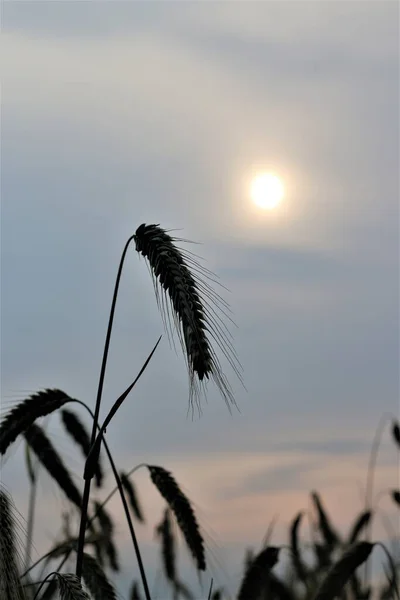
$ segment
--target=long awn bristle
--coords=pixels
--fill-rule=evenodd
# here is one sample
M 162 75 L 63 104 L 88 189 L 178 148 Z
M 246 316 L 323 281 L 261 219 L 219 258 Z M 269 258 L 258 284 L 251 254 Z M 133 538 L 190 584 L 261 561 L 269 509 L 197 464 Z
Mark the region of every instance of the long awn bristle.
M 268 582 L 270 571 L 278 561 L 279 552 L 279 548 L 273 547 L 266 547 L 255 557 L 245 574 L 240 587 L 238 595 L 238 600 L 242 600 L 257 599 L 264 590 Z
M 61 416 L 64 427 L 70 436 L 81 449 L 86 459 L 89 454 L 91 446 L 89 433 L 77 415 L 73 412 L 66 409 L 61 410 Z M 94 474 L 97 487 L 101 487 L 103 479 L 103 474 L 100 461 L 100 455 L 98 455 L 98 459 L 95 468 Z
M 18 564 L 18 542 L 15 529 L 17 525 L 13 503 L 11 497 L 4 489 L 0 487 L 0 598 L 3 600 L 23 600 L 25 597 L 24 590 L 20 584 Z
M 56 573 L 57 577 L 59 590 L 60 594 L 60 600 L 90 600 L 90 598 L 86 591 L 82 587 L 81 583 L 78 577 L 74 574 L 64 574 Z
M 366 542 L 358 542 L 348 549 L 343 555 L 331 568 L 322 582 L 315 596 L 315 600 L 332 600 L 338 596 L 349 579 L 359 566 L 367 560 L 372 551 L 374 544 Z
M 161 551 L 165 575 L 168 581 L 174 585 L 175 585 L 177 579 L 176 566 L 176 554 L 175 541 L 172 528 L 173 526 L 170 514 L 170 508 L 165 508 L 163 519 L 156 529 L 156 533 L 161 537 Z
M 176 331 L 184 354 L 189 374 L 190 392 L 190 405 L 193 410 L 193 399 L 200 411 L 199 400 L 201 393 L 205 393 L 205 384 L 210 378 L 214 380 L 229 409 L 236 404 L 232 390 L 224 374 L 212 342 L 216 343 L 239 379 L 242 382 L 241 367 L 232 344 L 231 335 L 223 319 L 223 315 L 231 320 L 227 313 L 229 306 L 214 290 L 207 280 L 218 284 L 211 272 L 206 269 L 195 259 L 195 255 L 176 246 L 176 241 L 185 241 L 171 236 L 157 224 L 150 225 L 142 224 L 136 231 L 134 238 L 137 252 L 143 255 L 148 262 L 153 280 L 158 305 L 167 331 Z
M 204 544 L 200 531 L 198 523 L 191 505 L 188 499 L 179 487 L 172 474 L 161 467 L 147 465 L 152 481 L 166 501 L 175 516 L 188 546 L 196 563 L 198 571 L 204 571 L 206 567 Z
M 57 389 L 46 389 L 32 395 L 12 409 L 2 420 L 0 427 L 0 454 L 3 455 L 11 443 L 15 441 L 18 435 L 22 434 L 39 418 L 50 414 L 68 402 L 73 401 L 70 397 L 62 391 Z
M 55 480 L 68 498 L 73 503 L 80 509 L 82 500 L 81 494 L 73 482 L 70 475 L 61 458 L 44 432 L 38 425 L 32 424 L 24 434 L 26 440 L 30 447 L 37 456 L 41 463 Z
M 351 545 L 355 543 L 358 539 L 363 530 L 368 526 L 371 520 L 372 516 L 372 511 L 367 510 L 361 513 L 355 522 L 350 532 L 349 537 L 348 544 Z
M 117 596 L 114 588 L 106 576 L 102 568 L 92 556 L 84 552 L 83 559 L 83 565 L 82 576 L 86 586 L 95 600 L 117 600 Z
M 122 485 L 127 493 L 131 508 L 135 516 L 138 521 L 144 523 L 144 519 L 143 514 L 138 498 L 135 486 L 124 472 L 121 472 L 120 477 Z

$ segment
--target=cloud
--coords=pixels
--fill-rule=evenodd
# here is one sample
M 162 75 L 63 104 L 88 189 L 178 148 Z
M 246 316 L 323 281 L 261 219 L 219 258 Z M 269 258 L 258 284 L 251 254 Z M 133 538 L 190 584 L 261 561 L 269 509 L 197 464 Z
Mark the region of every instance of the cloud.
M 160 215 L 167 204 L 170 218 L 194 218 L 200 231 L 217 236 L 229 230 L 231 239 L 245 245 L 252 237 L 260 244 L 267 233 L 269 241 L 298 246 L 345 248 L 366 245 L 364 231 L 370 233 L 378 221 L 387 226 L 388 215 L 395 215 L 397 192 L 397 138 L 391 121 L 397 118 L 396 58 L 391 63 L 385 54 L 378 59 L 378 67 L 371 66 L 366 48 L 371 41 L 364 35 L 356 44 L 346 37 L 346 45 L 335 41 L 339 58 L 330 69 L 325 46 L 331 44 L 314 35 L 311 49 L 304 45 L 301 23 L 291 42 L 274 40 L 272 54 L 267 43 L 259 42 L 250 58 L 251 70 L 235 58 L 235 52 L 245 58 L 253 42 L 250 35 L 245 44 L 237 43 L 235 29 L 227 49 L 206 45 L 207 24 L 201 31 L 189 14 L 186 27 L 145 27 L 133 37 L 115 33 L 101 37 L 36 37 L 11 28 L 3 36 L 9 58 L 5 67 L 4 119 L 20 158 L 34 169 L 36 152 L 51 154 L 54 167 L 67 163 L 90 193 L 76 195 L 75 211 L 96 193 L 98 210 L 106 211 L 109 204 L 98 193 L 93 181 L 100 175 L 103 189 L 110 189 L 116 180 L 120 206 L 127 211 L 134 188 L 153 198 L 150 206 Z M 271 223 L 250 212 L 244 200 L 252 168 L 264 162 L 280 167 L 288 190 L 286 220 Z M 318 55 L 325 66 L 323 73 L 306 70 L 308 59 Z M 216 195 L 221 199 L 210 214 L 203 210 Z M 392 218 L 391 249 L 394 253 L 397 229 Z M 379 45 L 390 50 L 395 31 Z M 154 173 L 163 185 L 162 194 L 154 182 Z M 380 18 L 378 30 L 391 20 Z M 283 56 L 298 78 L 282 63 Z M 355 51 L 362 66 L 351 59 Z M 345 78 L 346 70 L 354 65 L 354 70 Z M 62 140 L 62 156 L 56 149 Z M 193 28 L 199 39 L 190 37 Z

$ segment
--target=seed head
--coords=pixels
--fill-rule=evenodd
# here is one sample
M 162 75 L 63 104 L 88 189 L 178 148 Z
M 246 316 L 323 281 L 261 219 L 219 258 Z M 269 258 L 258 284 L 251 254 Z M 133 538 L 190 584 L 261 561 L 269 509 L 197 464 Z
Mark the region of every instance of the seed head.
M 215 291 L 207 280 L 217 284 L 212 273 L 206 269 L 195 259 L 195 255 L 176 246 L 175 241 L 185 241 L 170 236 L 166 231 L 155 224 L 150 225 L 142 224 L 136 231 L 134 238 L 137 251 L 147 259 L 153 280 L 158 305 L 163 317 L 164 324 L 168 332 L 173 332 L 172 321 L 184 354 L 188 368 L 190 387 L 190 405 L 193 409 L 193 399 L 200 410 L 199 399 L 201 392 L 205 392 L 205 382 L 211 378 L 216 384 L 229 408 L 236 403 L 230 386 L 224 374 L 212 342 L 216 343 L 241 381 L 241 366 L 232 345 L 231 336 L 222 316 L 231 320 L 226 311 L 230 310 L 228 305 Z

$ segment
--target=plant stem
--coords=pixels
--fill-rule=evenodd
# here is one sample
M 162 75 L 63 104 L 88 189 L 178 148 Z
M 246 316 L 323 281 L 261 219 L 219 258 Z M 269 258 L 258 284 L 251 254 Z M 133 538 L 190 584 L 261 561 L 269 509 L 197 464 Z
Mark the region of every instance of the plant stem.
M 121 499 L 130 532 L 136 555 L 141 576 L 146 598 L 146 600 L 151 600 L 151 598 L 148 586 L 142 559 L 129 509 L 120 477 L 108 445 L 104 438 L 104 433 L 102 439 L 113 473 Z M 75 399 L 75 402 L 80 404 L 85 407 L 88 411 L 93 416 L 91 409 L 87 405 L 81 401 Z M 94 518 L 86 522 L 85 529 L 92 522 Z
M 33 600 L 36 600 L 42 588 L 49 578 L 54 575 L 58 576 L 59 575 L 55 572 L 53 572 L 46 576 L 46 578 L 42 581 L 41 582 L 39 588 L 36 592 L 34 597 Z
M 103 434 L 102 439 L 115 480 L 117 484 L 98 509 L 91 519 L 86 521 L 85 530 L 89 527 L 92 522 L 96 519 L 97 514 L 113 495 L 118 490 L 120 494 L 127 521 L 135 551 L 146 597 L 146 600 L 151 600 L 151 598 L 139 547 L 133 525 L 120 477 L 108 445 Z M 29 569 L 28 566 L 21 577 L 25 576 L 33 568 L 42 560 L 49 556 L 58 549 L 54 549 L 35 562 Z M 82 406 L 88 411 L 90 415 L 94 418 L 93 412 L 87 404 L 82 401 L 74 399 L 73 402 Z M 131 475 L 137 469 L 145 465 L 141 464 L 131 469 L 127 476 Z M 57 570 L 61 568 L 70 554 L 71 550 L 69 550 Z M 101 430 L 98 424 L 97 429 Z
M 119 489 L 118 485 L 116 485 L 101 504 L 99 504 L 97 510 L 91 518 L 87 520 L 86 529 L 95 521 L 99 512 L 103 508 Z M 41 557 L 21 574 L 21 578 L 25 576 L 42 561 L 49 557 L 61 548 L 63 544 L 60 544 Z M 114 474 L 118 471 L 117 470 L 107 443 L 105 438 L 103 436 L 103 441 L 110 464 Z M 128 477 L 141 467 L 145 467 L 146 463 L 142 463 L 132 468 L 127 474 Z M 72 400 L 76 403 L 80 404 L 86 408 L 89 413 L 93 416 L 91 409 L 83 402 L 79 400 Z M 69 554 L 72 550 L 68 550 Z
M 121 257 L 115 283 L 107 330 L 99 379 L 96 402 L 94 413 L 91 440 L 91 446 L 95 441 L 100 409 L 102 395 L 110 342 L 116 304 L 120 282 L 124 261 L 130 243 L 134 238 L 133 234 L 126 243 Z M 76 568 L 76 575 L 81 580 L 82 572 L 83 553 L 88 507 L 90 494 L 91 478 L 85 479 L 82 507 L 78 544 Z

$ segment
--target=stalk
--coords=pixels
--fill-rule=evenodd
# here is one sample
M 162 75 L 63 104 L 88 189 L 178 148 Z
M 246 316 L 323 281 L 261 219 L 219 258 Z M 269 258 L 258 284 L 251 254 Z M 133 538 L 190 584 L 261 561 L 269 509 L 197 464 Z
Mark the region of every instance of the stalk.
M 105 438 L 103 434 L 102 441 L 117 485 L 113 489 L 100 506 L 95 514 L 86 522 L 85 531 L 95 519 L 99 510 L 109 501 L 116 491 L 119 491 L 124 510 L 138 562 L 146 597 L 146 600 L 151 600 L 149 589 L 141 555 L 128 505 L 127 504 L 121 480 L 110 450 Z M 21 578 L 28 574 L 36 565 L 46 558 L 51 556 L 54 551 L 54 549 L 43 556 L 30 566 L 28 565 L 25 571 L 21 576 Z M 79 400 L 73 400 L 74 403 L 79 404 L 85 408 L 94 419 L 94 413 L 87 404 Z M 58 572 L 71 554 L 72 549 L 70 549 L 63 558 L 59 566 L 55 571 Z M 131 469 L 127 476 L 129 477 L 135 470 L 145 465 L 141 464 Z M 98 431 L 101 428 L 97 426 Z
M 122 271 L 125 258 L 130 243 L 134 238 L 133 234 L 126 243 L 122 253 L 115 283 L 107 330 L 100 373 L 97 394 L 96 403 L 94 412 L 91 439 L 91 446 L 95 442 L 97 429 L 105 375 L 109 350 L 112 329 L 116 304 L 119 288 Z M 76 575 L 81 580 L 82 574 L 84 543 L 87 519 L 88 507 L 90 494 L 91 478 L 86 478 L 85 483 L 82 504 L 82 508 L 78 544 L 76 568 Z

